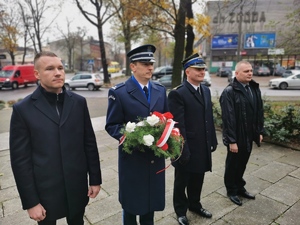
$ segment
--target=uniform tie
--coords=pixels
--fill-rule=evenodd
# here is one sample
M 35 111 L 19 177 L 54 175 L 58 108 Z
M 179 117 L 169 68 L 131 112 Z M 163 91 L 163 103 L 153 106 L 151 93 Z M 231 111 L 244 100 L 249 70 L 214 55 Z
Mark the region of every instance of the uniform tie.
M 147 100 L 149 95 L 149 94 L 147 86 L 144 86 L 143 90 L 144 90 Z
M 197 91 L 201 96 L 201 92 L 199 86 L 197 89 Z

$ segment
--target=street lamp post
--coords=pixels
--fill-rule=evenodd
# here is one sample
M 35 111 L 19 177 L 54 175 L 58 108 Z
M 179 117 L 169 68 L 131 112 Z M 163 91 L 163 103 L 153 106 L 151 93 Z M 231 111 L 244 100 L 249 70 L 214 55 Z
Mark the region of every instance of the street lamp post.
M 239 15 L 238 31 L 238 41 L 237 56 L 237 61 L 238 63 L 241 59 L 241 53 L 240 55 L 241 49 L 241 43 L 242 37 L 241 39 L 242 31 L 242 27 L 243 11 L 243 7 L 242 0 L 241 1 L 241 3 Z

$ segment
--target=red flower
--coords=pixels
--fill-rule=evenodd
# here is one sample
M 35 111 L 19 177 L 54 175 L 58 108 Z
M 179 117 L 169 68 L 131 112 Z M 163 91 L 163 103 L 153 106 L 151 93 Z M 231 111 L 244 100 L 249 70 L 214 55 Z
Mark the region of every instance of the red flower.
M 166 143 L 160 148 L 164 151 L 168 150 L 168 144 Z
M 173 115 L 169 112 L 167 112 L 162 115 L 167 119 L 173 119 Z
M 161 122 L 166 122 L 167 119 L 173 119 L 173 115 L 169 112 L 167 112 L 163 114 L 160 113 L 156 111 L 151 114 L 153 114 L 159 118 Z

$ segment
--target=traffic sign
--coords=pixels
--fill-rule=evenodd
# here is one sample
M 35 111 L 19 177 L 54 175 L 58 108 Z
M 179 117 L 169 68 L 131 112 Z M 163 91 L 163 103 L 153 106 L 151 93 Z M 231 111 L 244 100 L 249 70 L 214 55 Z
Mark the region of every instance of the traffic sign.
M 94 60 L 93 59 L 89 59 L 88 62 L 89 65 L 93 65 L 94 64 Z

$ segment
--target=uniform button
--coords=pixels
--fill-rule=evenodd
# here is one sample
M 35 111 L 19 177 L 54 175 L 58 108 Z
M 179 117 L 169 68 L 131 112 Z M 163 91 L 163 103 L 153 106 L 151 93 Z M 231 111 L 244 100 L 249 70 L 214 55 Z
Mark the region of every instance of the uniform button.
M 154 160 L 152 160 L 151 163 L 152 165 L 154 162 Z

